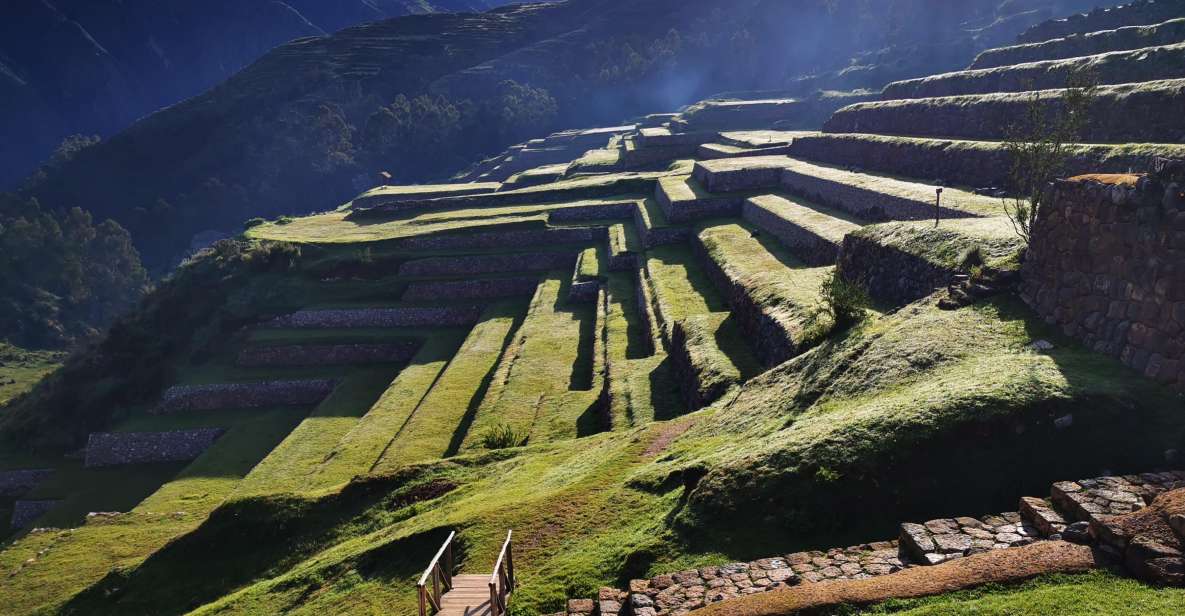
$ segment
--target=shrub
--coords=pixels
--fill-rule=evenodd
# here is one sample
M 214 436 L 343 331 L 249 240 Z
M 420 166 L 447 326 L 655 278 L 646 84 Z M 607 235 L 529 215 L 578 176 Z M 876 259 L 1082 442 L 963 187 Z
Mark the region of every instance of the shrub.
M 509 448 L 525 445 L 528 439 L 528 435 L 519 433 L 512 427 L 506 424 L 500 424 L 488 430 L 482 435 L 481 440 L 483 447 L 493 450 Z
M 842 328 L 863 320 L 866 309 L 870 306 L 871 302 L 866 292 L 859 286 L 843 279 L 836 270 L 825 280 L 822 286 L 822 296 L 825 309 L 833 316 L 835 328 Z
M 969 270 L 976 267 L 980 267 L 985 264 L 985 260 L 982 246 L 976 245 L 965 250 L 960 257 L 959 262 L 961 268 L 965 270 Z
M 244 229 L 248 229 L 259 226 L 265 223 L 267 221 L 261 217 L 254 217 L 244 222 Z
M 275 224 L 280 225 L 286 225 L 291 223 L 294 219 L 290 216 L 281 216 L 277 219 Z

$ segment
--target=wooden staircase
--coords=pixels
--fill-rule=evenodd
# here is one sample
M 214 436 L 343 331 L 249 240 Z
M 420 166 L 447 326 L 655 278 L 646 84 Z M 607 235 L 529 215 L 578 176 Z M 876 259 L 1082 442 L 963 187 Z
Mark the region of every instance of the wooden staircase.
M 428 566 L 418 583 L 420 616 L 435 614 L 443 616 L 502 616 L 506 613 L 509 599 L 515 584 L 512 549 L 512 531 L 508 531 L 506 538 L 491 574 L 454 575 L 453 543 L 455 532 L 450 534 Z

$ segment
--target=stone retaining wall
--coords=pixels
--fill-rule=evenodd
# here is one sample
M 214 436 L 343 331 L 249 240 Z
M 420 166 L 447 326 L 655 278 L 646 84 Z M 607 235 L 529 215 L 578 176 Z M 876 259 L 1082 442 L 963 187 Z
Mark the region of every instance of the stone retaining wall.
M 336 381 L 325 379 L 303 380 L 176 386 L 167 389 L 154 412 L 163 414 L 210 410 L 252 408 L 275 406 L 305 406 L 317 404 L 333 390 Z
M 571 252 L 549 252 L 513 253 L 443 257 L 430 257 L 406 262 L 400 266 L 398 274 L 402 277 L 427 277 L 464 276 L 508 272 L 533 272 L 567 268 L 571 266 L 574 256 Z
M 85 467 L 97 467 L 130 464 L 187 461 L 197 458 L 226 431 L 221 428 L 204 428 L 200 429 L 159 432 L 121 433 L 91 433 L 85 452 Z
M 506 278 L 475 279 L 444 281 L 424 281 L 410 282 L 401 299 L 408 301 L 447 301 L 503 298 L 534 294 L 539 282 L 538 277 L 512 277 Z
M 901 306 L 931 294 L 937 289 L 949 285 L 958 271 L 940 267 L 926 260 L 853 233 L 845 236 L 840 252 L 837 267 L 838 274 L 849 283 L 860 285 L 875 299 L 893 306 Z
M 1178 17 L 1185 16 L 1185 3 L 1181 0 L 1137 0 L 1123 6 L 1108 8 L 1097 8 L 1085 14 L 1075 14 L 1065 18 L 1046 21 L 1031 27 L 1018 37 L 1019 43 L 1037 43 L 1067 36 L 1113 29 L 1134 24 L 1152 24 Z
M 14 470 L 0 471 L 0 497 L 9 497 L 18 496 L 28 491 L 53 474 L 53 469 L 20 469 Z
M 1053 189 L 1054 202 L 1041 212 L 1023 269 L 1022 298 L 1042 316 L 1095 351 L 1113 356 L 1147 377 L 1185 387 L 1185 187 L 1185 163 L 1165 164 L 1158 172 L 1127 183 L 1110 178 L 1058 181 Z
M 263 327 L 274 328 L 321 329 L 381 328 L 435 326 L 459 326 L 472 325 L 479 320 L 482 308 L 474 305 L 443 307 L 423 307 L 303 310 L 274 319 L 266 323 Z
M 399 342 L 376 344 L 289 345 L 253 346 L 241 349 L 236 362 L 241 366 L 308 366 L 405 362 L 411 359 L 422 345 L 422 340 L 407 340 Z
M 59 500 L 19 500 L 14 503 L 10 524 L 10 527 L 15 530 L 25 528 L 56 506 Z
M 993 94 L 861 103 L 840 109 L 823 127 L 827 133 L 872 133 L 890 135 L 919 136 L 991 140 L 1005 137 L 1006 130 L 1020 117 L 1024 117 L 1033 100 L 1032 93 L 999 93 Z M 1185 106 L 1185 79 L 1105 86 L 1099 87 L 1088 112 L 1089 118 L 1081 136 L 1082 141 L 1102 143 L 1116 142 L 1179 143 L 1185 140 L 1185 114 L 1179 113 Z M 1053 114 L 1062 104 L 1063 90 L 1045 90 L 1040 101 L 1047 114 Z
M 1064 88 L 1073 75 L 1086 71 L 1100 84 L 1116 84 L 1185 78 L 1185 45 L 1178 44 L 1128 51 L 1120 51 L 1094 56 L 976 70 L 962 71 L 891 83 L 883 89 L 883 100 L 955 96 L 980 93 L 1009 92 Z
M 815 203 L 847 212 L 867 221 L 920 220 L 934 219 L 933 203 L 919 201 L 913 198 L 897 196 L 840 180 L 826 179 L 790 169 L 782 171 L 781 183 L 784 188 Z M 975 216 L 969 212 L 945 207 L 940 207 L 942 218 L 966 218 Z
M 638 206 L 637 201 L 622 201 L 624 202 L 601 203 L 560 208 L 550 211 L 548 217 L 550 222 L 555 223 L 623 219 L 631 219 Z
M 691 316 L 687 320 L 674 322 L 671 328 L 671 342 L 668 350 L 670 358 L 683 399 L 689 412 L 705 407 L 722 397 L 730 388 L 740 383 L 740 375 L 717 347 L 715 341 L 716 328 L 725 315 L 704 314 Z
M 746 287 L 744 278 L 733 278 L 709 254 L 701 239 L 697 237 L 691 243 L 701 265 L 708 276 L 725 297 L 738 324 L 751 341 L 758 357 L 765 366 L 775 366 L 795 356 L 798 352 L 797 345 L 788 329 L 768 310 L 754 299 L 754 291 Z
M 798 158 L 875 172 L 941 181 L 947 184 L 977 187 L 1006 187 L 1009 182 L 1011 155 L 997 143 L 868 135 L 834 134 L 798 137 L 791 147 L 791 155 Z M 1165 144 L 1160 146 L 1124 147 L 1101 145 L 1075 146 L 1066 166 L 1067 175 L 1087 173 L 1122 173 L 1134 169 L 1148 168 L 1157 156 L 1185 156 L 1185 146 Z
M 563 228 L 512 229 L 480 232 L 423 235 L 393 240 L 383 244 L 393 250 L 414 252 L 425 251 L 499 249 L 504 249 L 509 246 L 532 246 L 570 244 L 603 241 L 606 232 L 604 227 L 568 227 Z
M 1173 44 L 1185 40 L 1185 19 L 1175 19 L 1166 22 L 1145 26 L 1131 26 L 1091 33 L 1084 36 L 1075 36 L 1050 40 L 1043 42 L 987 50 L 979 55 L 969 68 L 980 69 L 1042 61 L 1086 56 L 1122 50 L 1137 49 L 1150 46 Z
M 821 266 L 835 264 L 839 257 L 840 245 L 824 238 L 751 202 L 746 200 L 742 210 L 743 219 L 775 237 L 792 252 L 795 257 L 809 265 Z

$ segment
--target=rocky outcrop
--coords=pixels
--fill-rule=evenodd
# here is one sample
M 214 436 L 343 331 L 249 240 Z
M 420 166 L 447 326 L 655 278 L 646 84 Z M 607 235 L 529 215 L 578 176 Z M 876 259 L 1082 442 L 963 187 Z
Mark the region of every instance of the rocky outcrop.
M 187 461 L 197 458 L 226 431 L 221 428 L 203 428 L 199 429 L 161 432 L 91 433 L 85 451 L 84 467 L 96 467 L 151 463 Z
M 329 394 L 335 385 L 335 381 L 326 379 L 310 380 L 175 386 L 168 389 L 153 411 L 160 414 L 227 409 L 256 408 L 270 406 L 307 406 L 317 404 Z
M 1040 213 L 1023 268 L 1022 298 L 1043 317 L 1093 350 L 1113 356 L 1148 377 L 1185 388 L 1185 164 L 1164 162 L 1153 175 L 1087 176 L 1056 182 L 1051 201 Z

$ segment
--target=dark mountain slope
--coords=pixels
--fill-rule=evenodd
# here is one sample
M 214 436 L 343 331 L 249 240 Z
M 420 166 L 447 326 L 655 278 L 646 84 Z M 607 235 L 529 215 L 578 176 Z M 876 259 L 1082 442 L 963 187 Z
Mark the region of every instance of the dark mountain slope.
M 299 37 L 324 35 L 361 22 L 432 11 L 479 11 L 507 3 L 503 0 L 351 0 L 328 2 L 313 0 L 214 0 L 199 2 L 144 0 L 7 0 L 0 8 L 0 133 L 8 137 L 0 146 L 0 188 L 30 173 L 69 133 L 111 135 L 148 113 L 206 90 L 252 62 L 274 46 Z

